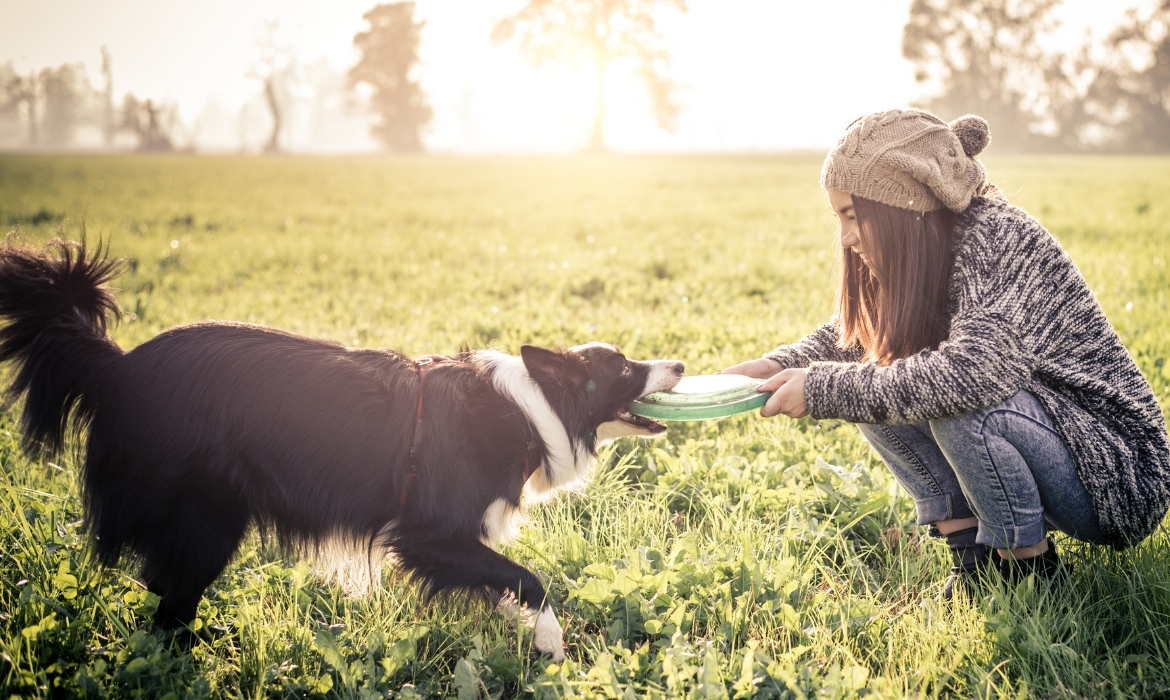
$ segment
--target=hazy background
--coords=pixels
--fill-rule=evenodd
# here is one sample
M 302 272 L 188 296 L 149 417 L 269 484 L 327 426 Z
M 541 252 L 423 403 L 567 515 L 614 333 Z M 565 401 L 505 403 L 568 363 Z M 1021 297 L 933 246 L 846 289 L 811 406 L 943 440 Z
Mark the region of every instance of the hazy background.
M 357 152 L 378 150 L 359 98 L 345 88 L 345 73 L 357 60 L 352 37 L 363 28 L 362 15 L 375 4 L 369 0 L 335 0 L 330 3 L 206 0 L 197 3 L 136 0 L 0 0 L 0 64 L 9 61 L 17 75 L 69 63 L 82 63 L 90 84 L 102 86 L 100 46 L 107 46 L 112 59 L 113 93 L 119 108 L 126 92 L 171 108 L 174 147 L 212 151 L 260 151 L 272 126 L 256 67 L 265 41 L 296 57 L 297 81 L 286 90 L 281 149 L 292 152 Z M 674 133 L 658 128 L 634 72 L 617 63 L 608 71 L 609 97 L 605 124 L 607 145 L 615 151 L 765 151 L 826 148 L 858 114 L 920 100 L 924 92 L 900 47 L 911 0 L 691 0 L 685 13 L 664 8 L 659 21 L 681 107 Z M 498 21 L 525 6 L 524 0 L 419 0 L 414 17 L 423 21 L 415 75 L 434 113 L 421 138 L 427 150 L 438 152 L 573 152 L 584 146 L 593 117 L 596 85 L 588 60 L 564 61 L 535 68 L 515 42 L 493 43 L 489 37 Z M 1052 11 L 1060 26 L 1042 38 L 1045 45 L 1072 51 L 1089 31 L 1102 39 L 1123 20 L 1127 8 L 1153 8 L 1154 2 L 1067 0 Z M 74 148 L 97 148 L 106 144 L 99 126 L 78 126 L 70 142 Z M 29 145 L 11 109 L 8 128 L 0 128 L 0 147 L 12 149 Z M 131 134 L 121 133 L 114 146 L 133 148 Z

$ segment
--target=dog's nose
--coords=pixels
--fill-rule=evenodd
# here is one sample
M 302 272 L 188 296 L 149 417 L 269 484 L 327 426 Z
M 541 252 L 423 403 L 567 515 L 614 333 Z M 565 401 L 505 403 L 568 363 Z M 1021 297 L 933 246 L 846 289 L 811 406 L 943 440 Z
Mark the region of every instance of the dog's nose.
M 682 375 L 685 371 L 685 367 L 684 363 L 680 362 L 674 362 L 671 366 L 671 370 L 677 374 Z

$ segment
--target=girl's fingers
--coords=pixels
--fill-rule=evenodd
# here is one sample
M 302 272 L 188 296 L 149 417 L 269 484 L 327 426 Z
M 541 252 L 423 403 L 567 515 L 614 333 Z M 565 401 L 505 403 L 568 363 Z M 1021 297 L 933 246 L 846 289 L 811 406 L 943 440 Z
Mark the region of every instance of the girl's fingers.
M 769 377 L 780 369 L 779 363 L 773 360 L 763 359 L 757 359 L 744 362 L 731 366 L 721 371 L 722 374 L 737 374 L 759 379 Z
M 760 391 L 774 391 L 761 411 L 761 416 L 768 417 L 782 413 L 794 418 L 799 418 L 808 414 L 803 394 L 804 380 L 808 370 L 797 368 L 780 371 L 758 386 Z
M 768 400 L 761 410 L 761 416 L 766 417 L 771 417 L 780 414 L 782 411 L 782 398 L 780 392 L 775 392 Z
M 757 390 L 762 392 L 767 391 L 775 391 L 793 376 L 794 370 L 786 369 L 772 375 L 758 386 Z

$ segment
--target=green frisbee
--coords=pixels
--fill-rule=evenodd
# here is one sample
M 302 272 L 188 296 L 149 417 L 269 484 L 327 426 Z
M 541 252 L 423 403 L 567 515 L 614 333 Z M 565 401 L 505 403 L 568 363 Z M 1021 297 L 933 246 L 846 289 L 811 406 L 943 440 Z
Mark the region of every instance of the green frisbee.
M 756 391 L 761 380 L 734 374 L 684 376 L 672 390 L 652 393 L 627 405 L 627 411 L 632 414 L 664 421 L 695 421 L 721 418 L 751 411 L 763 407 L 772 393 Z

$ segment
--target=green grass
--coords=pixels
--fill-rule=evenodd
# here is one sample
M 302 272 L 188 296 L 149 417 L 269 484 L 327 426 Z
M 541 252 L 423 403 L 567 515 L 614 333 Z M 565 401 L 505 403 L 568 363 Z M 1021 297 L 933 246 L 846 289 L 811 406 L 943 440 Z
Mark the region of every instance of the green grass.
M 156 599 L 135 582 L 133 567 L 101 572 L 87 562 L 73 456 L 34 461 L 19 453 L 14 432 L 19 405 L 0 416 L 0 696 L 210 697 L 685 696 L 710 697 L 1122 697 L 1170 695 L 1170 542 L 1165 528 L 1140 546 L 1120 553 L 1057 539 L 1074 570 L 1066 588 L 1032 585 L 947 607 L 935 603 L 948 564 L 944 547 L 914 526 L 911 504 L 851 425 L 841 422 L 742 417 L 674 427 L 661 441 L 623 441 L 604 453 L 588 487 L 530 509 L 531 523 L 505 552 L 545 578 L 565 628 L 570 660 L 558 666 L 532 652 L 531 637 L 480 605 L 451 601 L 426 605 L 387 569 L 382 593 L 355 601 L 309 577 L 307 565 L 266 549 L 253 537 L 201 602 L 194 645 L 151 628 Z M 118 296 L 128 315 L 114 337 L 128 348 L 169 326 L 209 318 L 247 320 L 360 346 L 386 346 L 417 354 L 491 345 L 515 352 L 524 342 L 565 345 L 596 339 L 614 342 L 635 358 L 682 358 L 691 373 L 711 372 L 799 337 L 829 316 L 835 224 L 817 184 L 820 158 L 376 158 L 0 157 L 0 222 L 34 240 L 79 235 L 82 221 L 131 261 Z M 1052 157 L 989 160 L 989 170 L 1012 200 L 1040 217 L 1070 251 L 1166 409 L 1170 406 L 1170 282 L 1166 271 L 1170 158 Z

